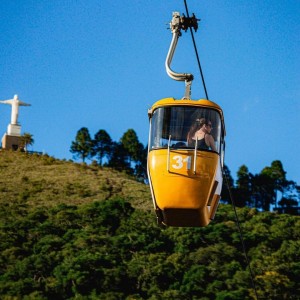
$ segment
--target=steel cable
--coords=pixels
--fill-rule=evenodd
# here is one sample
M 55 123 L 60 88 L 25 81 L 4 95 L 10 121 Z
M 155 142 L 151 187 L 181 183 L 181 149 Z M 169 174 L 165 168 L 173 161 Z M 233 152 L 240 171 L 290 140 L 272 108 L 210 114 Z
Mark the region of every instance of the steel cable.
M 242 246 L 245 257 L 246 262 L 248 266 L 250 273 L 250 275 L 252 284 L 255 294 L 257 300 L 258 298 L 255 282 L 254 279 L 254 275 L 251 267 L 249 259 L 247 254 L 243 236 L 239 220 L 238 215 L 236 210 L 236 206 L 234 200 L 232 196 L 231 190 L 230 188 L 228 179 L 225 173 L 226 172 L 223 172 L 223 176 L 225 179 L 226 185 L 228 190 L 231 203 L 235 214 L 236 222 L 238 229 Z
M 256 287 L 254 279 L 254 276 L 250 263 L 246 250 L 243 236 L 235 204 L 228 181 L 226 174 L 223 171 L 223 174 L 228 190 L 231 203 L 235 214 L 236 222 L 238 229 L 242 246 L 246 262 L 249 268 L 252 285 L 253 288 L 255 293 L 256 299 L 258 299 L 258 296 Z M 207 101 L 209 99 L 203 73 L 197 48 L 195 41 L 194 35 L 191 27 L 190 26 L 190 30 L 194 47 L 198 64 L 199 69 L 204 89 Z M 188 6 L 186 0 L 184 0 L 184 3 L 186 11 L 187 17 L 189 18 Z
M 200 73 L 204 89 L 207 101 L 209 99 L 207 91 L 205 82 L 203 73 L 197 48 L 193 32 L 192 28 L 190 26 L 190 30 L 194 47 L 194 48 L 196 55 L 197 60 Z M 188 10 L 187 1 L 185 0 L 184 1 L 187 16 L 189 19 L 189 14 Z

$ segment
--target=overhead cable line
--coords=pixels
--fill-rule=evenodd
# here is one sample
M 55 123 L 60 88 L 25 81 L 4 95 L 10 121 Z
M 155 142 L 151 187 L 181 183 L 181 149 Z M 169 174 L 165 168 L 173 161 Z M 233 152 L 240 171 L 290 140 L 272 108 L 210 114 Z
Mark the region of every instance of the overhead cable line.
M 223 172 L 228 190 L 233 209 L 235 214 L 237 226 L 239 231 L 240 238 L 246 262 L 249 268 L 252 285 L 253 288 L 255 293 L 256 299 L 258 299 L 258 297 L 252 269 L 247 254 L 244 242 L 244 240 L 243 236 L 238 217 L 234 200 L 233 199 L 230 187 L 228 182 L 227 175 Z M 190 30 L 196 55 L 199 69 L 200 72 L 203 85 L 207 100 L 209 100 L 205 82 L 204 77 L 202 70 L 197 48 L 195 41 L 194 35 L 191 27 L 190 26 Z M 188 1 L 184 0 L 184 3 L 186 11 L 187 16 L 189 19 L 189 14 L 188 9 L 187 2 Z
M 246 250 L 246 249 L 242 232 L 238 216 L 236 209 L 236 206 L 233 198 L 232 195 L 228 180 L 227 175 L 224 171 L 223 174 L 226 184 L 228 190 L 231 203 L 235 214 L 236 222 L 239 232 L 241 242 L 243 250 L 245 257 L 246 262 L 248 266 L 250 273 L 250 274 L 252 285 L 253 288 L 255 293 L 256 299 L 258 299 L 258 296 L 254 279 L 254 274 L 251 267 Z
M 196 45 L 194 36 L 192 28 L 190 26 L 190 30 L 194 47 L 198 64 L 199 69 L 203 85 L 207 101 L 209 99 L 207 91 L 205 82 L 204 77 L 201 66 L 200 59 L 198 53 L 197 47 Z M 188 10 L 187 1 L 185 0 L 184 1 L 187 16 L 189 19 L 189 14 Z

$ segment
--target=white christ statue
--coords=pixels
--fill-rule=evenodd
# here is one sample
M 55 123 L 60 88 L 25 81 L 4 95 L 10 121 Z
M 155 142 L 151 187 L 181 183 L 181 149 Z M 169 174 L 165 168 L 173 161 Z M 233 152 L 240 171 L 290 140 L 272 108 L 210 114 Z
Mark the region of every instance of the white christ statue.
M 19 106 L 31 106 L 31 105 L 21 101 L 18 99 L 18 95 L 14 95 L 14 97 L 13 99 L 5 100 L 1 100 L 0 103 L 4 104 L 8 104 L 12 106 L 11 117 L 11 123 L 9 124 L 16 125 L 18 124 L 18 120 Z

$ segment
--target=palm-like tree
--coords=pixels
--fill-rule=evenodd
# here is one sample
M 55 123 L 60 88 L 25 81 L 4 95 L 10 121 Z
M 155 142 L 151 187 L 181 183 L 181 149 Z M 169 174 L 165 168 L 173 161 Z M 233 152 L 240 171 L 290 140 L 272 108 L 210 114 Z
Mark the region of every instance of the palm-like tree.
M 25 132 L 21 137 L 20 139 L 21 143 L 20 144 L 20 148 L 23 148 L 25 152 L 27 152 L 27 148 L 30 144 L 30 146 L 34 144 L 34 142 L 33 135 L 29 133 Z

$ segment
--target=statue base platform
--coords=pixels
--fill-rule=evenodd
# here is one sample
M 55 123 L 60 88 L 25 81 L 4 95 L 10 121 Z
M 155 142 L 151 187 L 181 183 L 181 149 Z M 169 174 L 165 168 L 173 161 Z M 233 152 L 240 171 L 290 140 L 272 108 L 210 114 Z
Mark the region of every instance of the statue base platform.
M 21 142 L 20 136 L 14 136 L 6 134 L 5 133 L 2 139 L 2 148 L 8 150 L 15 150 L 15 151 L 19 149 Z
M 7 134 L 10 136 L 16 136 L 20 137 L 21 135 L 21 126 L 16 124 L 9 124 L 7 130 Z

